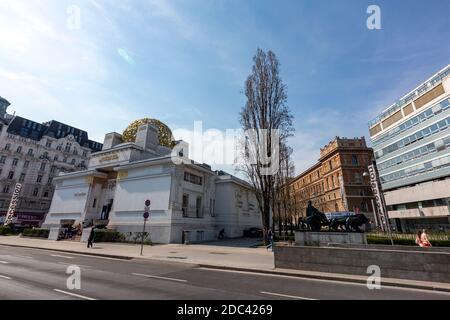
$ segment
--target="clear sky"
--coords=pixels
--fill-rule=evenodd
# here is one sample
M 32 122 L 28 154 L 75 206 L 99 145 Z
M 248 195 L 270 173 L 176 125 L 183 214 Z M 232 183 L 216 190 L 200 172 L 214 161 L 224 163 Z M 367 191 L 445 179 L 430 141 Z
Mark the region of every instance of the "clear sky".
M 245 101 L 243 90 L 245 80 L 251 69 L 252 57 L 258 48 L 275 51 L 281 63 L 281 74 L 288 87 L 289 105 L 295 117 L 296 134 L 292 141 L 297 173 L 313 164 L 319 156 L 319 149 L 336 135 L 350 137 L 368 135 L 367 121 L 431 75 L 450 63 L 450 0 L 411 1 L 397 0 L 291 0 L 69 0 L 0 0 L 0 95 L 12 103 L 9 111 L 40 122 L 55 119 L 88 131 L 91 138 L 102 142 L 105 133 L 115 131 L 121 132 L 132 120 L 144 117 L 158 118 L 173 128 L 193 129 L 194 121 L 203 120 L 203 129 L 214 128 L 221 130 L 239 127 L 238 114 Z M 366 27 L 367 7 L 373 3 L 381 8 L 382 30 L 370 30 Z M 71 5 L 79 9 L 80 24 L 75 23 L 76 12 Z

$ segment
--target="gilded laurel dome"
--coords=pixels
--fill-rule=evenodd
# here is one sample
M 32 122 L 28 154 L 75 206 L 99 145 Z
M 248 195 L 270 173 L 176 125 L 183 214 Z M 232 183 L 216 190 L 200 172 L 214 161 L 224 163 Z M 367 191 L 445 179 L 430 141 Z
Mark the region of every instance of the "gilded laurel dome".
M 137 120 L 133 121 L 122 133 L 123 141 L 126 142 L 134 142 L 136 138 L 137 131 L 140 126 L 144 124 L 152 124 L 158 128 L 158 133 L 160 145 L 172 148 L 174 139 L 173 138 L 172 132 L 168 126 L 162 122 L 156 119 L 144 118 Z

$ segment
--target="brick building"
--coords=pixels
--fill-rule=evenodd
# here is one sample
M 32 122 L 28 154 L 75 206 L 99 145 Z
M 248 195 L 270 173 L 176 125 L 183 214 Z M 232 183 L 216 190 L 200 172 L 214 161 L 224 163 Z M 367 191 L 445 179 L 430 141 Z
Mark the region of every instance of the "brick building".
M 364 175 L 373 158 L 373 150 L 367 147 L 366 142 L 364 137 L 351 139 L 337 137 L 332 141 L 320 150 L 320 157 L 317 163 L 302 173 L 293 180 L 290 185 L 292 193 L 294 197 L 295 210 L 300 216 L 304 216 L 305 214 L 308 201 L 311 200 L 314 206 L 323 212 L 330 212 L 357 211 L 367 214 L 370 219 L 373 215 L 372 203 L 373 197 L 369 181 Z

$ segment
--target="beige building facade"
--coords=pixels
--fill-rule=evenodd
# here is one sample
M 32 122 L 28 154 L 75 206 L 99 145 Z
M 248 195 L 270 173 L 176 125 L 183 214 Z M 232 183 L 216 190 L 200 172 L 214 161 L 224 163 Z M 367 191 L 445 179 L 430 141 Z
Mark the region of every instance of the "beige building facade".
M 292 194 L 294 198 L 295 209 L 301 216 L 305 216 L 308 201 L 312 201 L 313 205 L 321 211 L 326 213 L 339 212 L 355 212 L 366 213 L 369 217 L 373 216 L 372 202 L 373 196 L 368 179 L 364 174 L 373 157 L 373 153 L 372 149 L 367 147 L 365 137 L 352 139 L 336 137 L 333 141 L 320 150 L 320 157 L 317 163 L 302 173 L 293 180 L 290 185 Z

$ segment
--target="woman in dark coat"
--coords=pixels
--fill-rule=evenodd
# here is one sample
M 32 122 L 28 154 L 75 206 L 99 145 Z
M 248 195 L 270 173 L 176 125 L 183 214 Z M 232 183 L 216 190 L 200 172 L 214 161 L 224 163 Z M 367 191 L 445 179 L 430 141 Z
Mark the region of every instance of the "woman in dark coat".
M 95 230 L 94 226 L 91 230 L 88 240 L 87 248 L 92 248 L 93 246 L 93 245 L 95 234 L 94 228 Z

